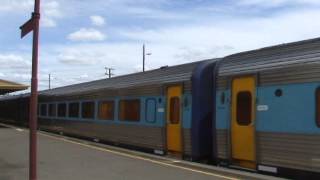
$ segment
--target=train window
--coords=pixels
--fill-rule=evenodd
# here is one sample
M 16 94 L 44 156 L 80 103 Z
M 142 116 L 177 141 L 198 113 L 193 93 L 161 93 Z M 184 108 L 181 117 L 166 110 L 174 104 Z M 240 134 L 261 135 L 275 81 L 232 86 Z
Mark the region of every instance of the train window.
M 156 100 L 152 98 L 153 99 L 147 99 L 146 102 L 145 107 L 146 105 L 145 112 L 146 116 L 145 114 L 146 120 L 147 122 L 154 123 L 156 120 Z
M 237 94 L 237 107 L 236 111 L 237 117 L 237 121 L 239 125 L 243 125 L 246 126 L 250 124 L 252 120 L 251 114 L 252 110 L 252 99 L 251 92 L 247 91 L 242 91 Z
M 94 118 L 95 107 L 95 103 L 91 101 L 92 102 L 82 102 L 82 118 L 85 118 L 90 119 Z
M 178 97 L 171 97 L 170 100 L 170 113 L 169 115 L 170 119 L 170 123 L 173 124 L 179 124 L 180 120 L 180 98 Z
M 320 88 L 319 86 L 316 90 L 316 123 L 319 128 L 320 126 Z
M 225 102 L 225 92 L 222 92 L 220 98 L 220 103 L 223 105 Z
M 47 116 L 47 104 L 41 104 L 40 109 L 40 115 L 43 116 Z
M 114 101 L 101 101 L 103 102 L 99 102 L 99 111 L 98 115 L 99 119 L 104 120 L 114 120 Z
M 139 121 L 140 119 L 140 100 L 138 99 L 132 99 L 130 100 L 120 100 L 119 105 L 119 120 L 124 121 Z
M 49 104 L 49 116 L 54 117 L 56 116 L 56 104 Z
M 78 102 L 71 102 L 73 103 L 69 103 L 68 110 L 68 116 L 72 118 L 78 118 L 79 116 L 80 106 Z
M 59 103 L 58 106 L 58 117 L 66 117 L 66 107 L 67 107 L 66 103 Z

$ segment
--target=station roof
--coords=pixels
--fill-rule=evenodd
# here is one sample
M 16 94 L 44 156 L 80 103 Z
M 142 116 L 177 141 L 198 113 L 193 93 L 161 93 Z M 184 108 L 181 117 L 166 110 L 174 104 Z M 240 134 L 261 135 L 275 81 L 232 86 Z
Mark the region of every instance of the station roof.
M 13 82 L 0 79 L 0 95 L 3 95 L 4 94 L 13 92 L 22 90 L 26 90 L 28 87 L 28 86 Z

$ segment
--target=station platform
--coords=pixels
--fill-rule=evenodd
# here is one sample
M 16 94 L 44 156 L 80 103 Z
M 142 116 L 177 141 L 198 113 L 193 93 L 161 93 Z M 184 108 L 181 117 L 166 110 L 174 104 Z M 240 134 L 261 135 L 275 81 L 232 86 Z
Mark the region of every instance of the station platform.
M 38 133 L 38 180 L 91 180 L 141 180 L 145 179 L 160 180 L 207 180 L 226 179 L 230 180 L 241 179 L 281 179 L 279 178 L 223 168 L 201 164 L 175 159 L 139 152 L 93 142 L 58 135 L 40 131 Z M 28 156 L 29 130 L 7 125 L 0 123 L 0 180 L 19 180 L 28 179 Z

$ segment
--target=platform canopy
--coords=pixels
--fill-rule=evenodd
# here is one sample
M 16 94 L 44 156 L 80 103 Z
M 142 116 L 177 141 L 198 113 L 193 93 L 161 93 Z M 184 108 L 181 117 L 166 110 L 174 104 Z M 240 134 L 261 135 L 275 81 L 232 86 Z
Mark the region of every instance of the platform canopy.
M 4 80 L 0 79 L 0 95 L 3 95 L 4 94 L 13 92 L 22 90 L 26 90 L 28 87 L 28 86 L 17 83 Z

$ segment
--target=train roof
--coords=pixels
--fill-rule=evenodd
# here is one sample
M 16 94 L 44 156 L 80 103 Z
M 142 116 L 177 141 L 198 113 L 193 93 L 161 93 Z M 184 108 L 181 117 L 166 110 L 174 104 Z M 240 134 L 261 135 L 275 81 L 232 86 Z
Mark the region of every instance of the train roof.
M 230 55 L 225 57 L 221 62 L 219 71 L 219 75 L 225 76 L 238 74 L 249 73 L 253 73 L 266 70 L 283 68 L 297 66 L 304 64 L 320 63 L 320 38 L 316 38 L 312 39 L 306 40 L 296 42 L 288 43 L 267 47 L 249 51 L 242 52 Z
M 279 50 L 280 51 L 293 49 L 298 48 L 302 46 L 310 45 L 315 44 L 319 44 L 320 42 L 320 38 L 312 38 L 314 39 L 310 39 L 299 41 L 293 42 L 280 44 L 272 46 L 265 47 L 257 49 L 246 51 L 230 55 L 225 58 L 234 58 L 238 56 L 254 55 L 258 55 L 263 52 Z
M 112 90 L 124 88 L 130 88 L 130 87 L 147 85 L 173 83 L 178 82 L 189 81 L 192 75 L 193 71 L 199 64 L 204 63 L 212 63 L 219 60 L 219 58 L 211 59 L 199 61 L 194 62 L 180 65 L 170 66 L 172 67 L 166 66 L 161 68 L 148 71 L 130 74 L 115 77 L 107 79 L 104 79 L 93 81 L 77 84 L 61 87 L 56 88 L 49 90 L 40 91 L 40 95 L 47 96 L 71 95 L 84 93 L 93 91 L 104 90 Z

